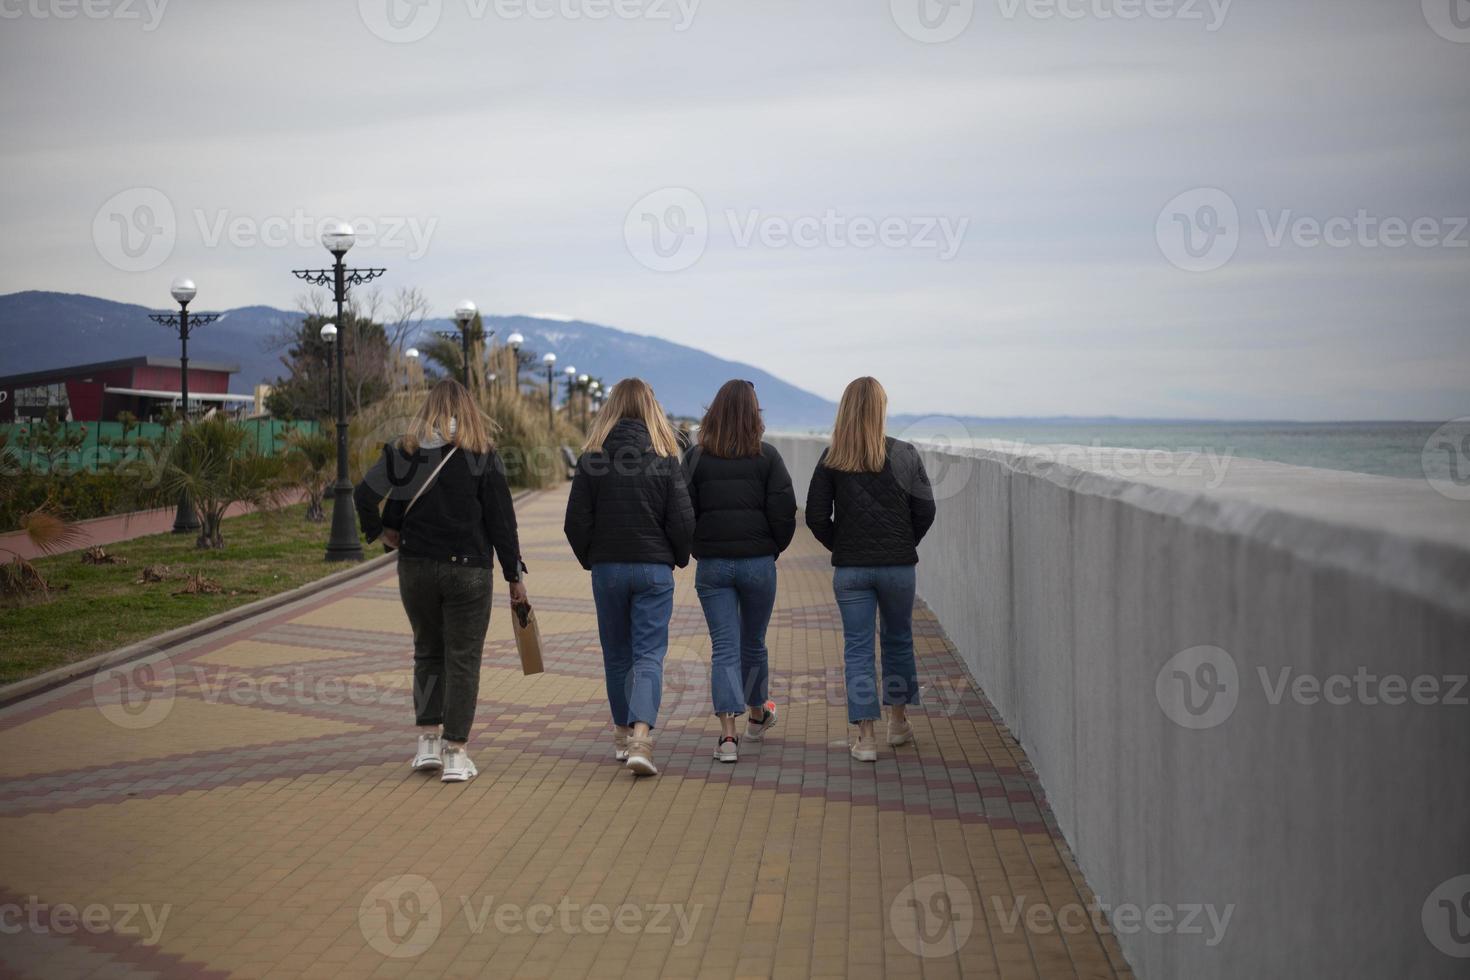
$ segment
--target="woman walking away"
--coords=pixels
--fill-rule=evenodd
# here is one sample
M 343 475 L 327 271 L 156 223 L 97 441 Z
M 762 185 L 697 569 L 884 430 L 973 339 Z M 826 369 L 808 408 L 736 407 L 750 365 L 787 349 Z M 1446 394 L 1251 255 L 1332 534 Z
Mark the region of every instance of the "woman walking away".
M 723 728 L 714 755 L 719 762 L 734 763 L 738 759 L 737 717 L 749 709 L 745 738 L 758 742 L 776 722 L 775 704 L 769 700 L 769 668 L 765 636 L 777 592 L 776 557 L 789 546 L 795 531 L 796 500 L 789 473 L 777 449 L 762 441 L 764 426 L 753 383 L 734 379 L 723 385 L 707 410 L 698 433 L 698 444 L 685 454 L 684 467 L 696 521 L 692 554 L 697 558 L 696 587 L 707 620 L 712 644 L 711 687 L 714 709 Z
M 688 565 L 695 521 L 681 470 L 674 431 L 649 386 L 638 378 L 620 380 L 593 423 L 572 484 L 564 525 L 566 536 L 583 568 L 590 569 L 612 719 L 615 727 L 614 756 L 638 776 L 658 773 L 652 755 L 652 735 L 661 698 L 663 663 L 667 650 L 674 589 L 672 567 Z
M 478 773 L 465 750 L 477 706 L 481 657 L 492 604 L 492 547 L 508 584 L 511 603 L 526 602 L 515 515 L 505 470 L 491 443 L 489 424 L 464 388 L 452 379 L 437 383 L 400 441 L 384 446 L 382 455 L 355 490 L 354 499 L 368 542 L 381 536 L 388 547 L 399 549 L 398 570 L 400 593 L 414 636 L 414 705 L 419 734 L 414 770 L 440 770 L 442 782 L 466 782 Z M 380 517 L 379 503 L 388 498 Z
M 919 704 L 919 688 L 911 630 L 918 544 L 933 523 L 936 510 L 929 481 L 919 454 L 911 444 L 885 436 L 886 392 L 875 378 L 861 377 L 848 385 L 839 404 L 831 444 L 818 461 L 810 483 L 805 519 L 816 538 L 833 553 L 834 591 L 843 623 L 845 646 L 845 676 L 849 722 L 859 727 L 850 752 L 858 761 L 877 761 L 875 723 L 881 714 L 874 665 L 874 613 L 881 621 L 882 702 L 891 707 L 887 742 L 894 747 L 910 741 L 913 732 L 906 716 L 906 706 Z

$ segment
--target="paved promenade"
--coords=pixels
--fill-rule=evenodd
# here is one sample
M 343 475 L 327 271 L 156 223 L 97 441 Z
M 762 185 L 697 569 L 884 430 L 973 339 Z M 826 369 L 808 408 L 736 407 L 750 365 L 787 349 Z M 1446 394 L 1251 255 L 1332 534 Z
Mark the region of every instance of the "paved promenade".
M 1098 930 L 1090 893 L 1052 822 L 1028 763 L 926 609 L 916 617 L 916 642 L 928 706 L 912 715 L 918 744 L 883 751 L 877 766 L 849 759 L 841 674 L 841 636 L 825 553 L 803 529 L 780 566 L 780 592 L 768 640 L 780 722 L 762 744 L 744 743 L 738 765 L 716 764 L 707 672 L 709 642 L 689 571 L 680 572 L 656 758 L 663 775 L 638 780 L 613 761 L 590 584 L 560 535 L 564 490 L 521 503 L 522 538 L 546 648 L 546 674 L 522 677 L 501 585 L 484 660 L 480 711 L 471 750 L 481 775 L 459 786 L 411 771 L 410 640 L 390 568 L 178 648 L 156 662 L 116 669 L 0 711 L 0 977 L 368 976 L 543 977 L 1127 977 L 1114 937 Z

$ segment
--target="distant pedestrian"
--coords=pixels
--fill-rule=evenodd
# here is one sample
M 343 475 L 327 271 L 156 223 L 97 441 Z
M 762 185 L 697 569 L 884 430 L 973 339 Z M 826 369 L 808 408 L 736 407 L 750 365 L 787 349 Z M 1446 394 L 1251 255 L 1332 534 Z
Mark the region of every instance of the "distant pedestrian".
M 890 707 L 887 743 L 896 747 L 913 739 L 906 708 L 921 702 L 912 635 L 918 545 L 937 515 L 932 489 L 920 455 L 913 445 L 885 436 L 886 392 L 875 378 L 861 377 L 848 385 L 839 404 L 830 447 L 822 452 L 810 482 L 805 519 L 816 538 L 832 552 L 835 596 L 843 622 L 845 673 L 849 722 L 858 728 L 850 752 L 859 761 L 877 761 L 875 724 L 881 713 L 874 661 L 875 614 L 881 623 L 882 703 Z
M 682 472 L 674 430 L 646 382 L 631 378 L 619 381 L 593 423 L 573 480 L 563 530 L 583 568 L 590 569 L 614 732 L 614 755 L 637 775 L 655 775 L 651 740 L 662 695 L 662 675 L 674 598 L 673 566 L 687 567 L 695 522 Z
M 368 542 L 381 538 L 398 552 L 399 590 L 414 636 L 414 707 L 419 733 L 414 770 L 440 770 L 443 782 L 465 782 L 478 774 L 466 750 L 477 707 L 482 652 L 492 606 L 493 550 L 508 584 L 511 603 L 527 602 L 515 515 L 506 473 L 490 439 L 490 426 L 465 388 L 452 379 L 437 383 L 402 438 L 383 447 L 382 454 L 353 494 Z
M 748 710 L 745 738 L 758 742 L 776 722 L 776 708 L 769 695 L 769 664 L 765 638 L 777 591 L 776 557 L 790 545 L 796 528 L 796 502 L 791 477 L 777 449 L 761 440 L 765 430 L 753 382 L 733 379 L 722 386 L 709 406 L 698 431 L 698 444 L 684 455 L 684 467 L 696 521 L 692 553 L 697 558 L 696 587 L 712 639 L 711 690 L 714 709 L 722 728 L 714 758 L 729 764 L 738 760 L 737 717 Z

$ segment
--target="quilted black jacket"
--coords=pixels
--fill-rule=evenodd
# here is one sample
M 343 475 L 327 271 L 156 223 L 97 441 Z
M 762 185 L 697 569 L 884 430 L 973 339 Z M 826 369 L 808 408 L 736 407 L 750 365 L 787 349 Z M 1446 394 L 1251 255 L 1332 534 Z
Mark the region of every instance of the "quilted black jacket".
M 887 456 L 883 469 L 876 473 L 854 473 L 829 469 L 825 464 L 827 453 L 821 455 L 811 479 L 806 506 L 806 523 L 818 540 L 831 551 L 833 566 L 868 566 L 909 565 L 918 563 L 917 546 L 932 525 L 936 512 L 931 486 L 919 453 L 910 443 L 887 438 Z
M 760 455 L 734 459 L 716 457 L 695 447 L 684 454 L 684 470 L 696 521 L 692 552 L 696 558 L 743 558 L 778 555 L 790 545 L 795 531 L 796 502 L 791 477 L 777 449 L 762 442 Z
M 507 581 L 520 581 L 522 566 L 512 496 L 502 462 L 493 450 L 483 455 L 460 451 L 452 456 L 410 512 L 404 513 L 416 492 L 424 485 L 451 447 L 421 448 L 411 456 L 395 444 L 386 444 L 378 460 L 354 490 L 354 503 L 368 543 L 378 539 L 384 527 L 400 532 L 399 554 L 445 562 L 470 557 L 488 563 L 492 546 Z
M 599 452 L 586 452 L 578 461 L 563 526 L 567 538 L 584 569 L 601 562 L 649 562 L 681 567 L 688 565 L 695 521 L 679 458 L 655 455 L 647 428 L 641 420 L 623 419 L 616 424 Z

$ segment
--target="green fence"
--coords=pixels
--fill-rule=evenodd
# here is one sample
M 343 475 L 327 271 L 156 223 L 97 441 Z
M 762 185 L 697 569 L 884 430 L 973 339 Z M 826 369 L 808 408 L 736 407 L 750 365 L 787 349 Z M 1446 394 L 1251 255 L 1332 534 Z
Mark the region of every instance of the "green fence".
M 136 458 L 138 454 L 157 444 L 166 428 L 158 423 L 140 423 L 129 426 L 126 432 L 120 422 L 59 422 L 57 430 L 73 437 L 80 433 L 81 441 L 77 448 L 64 452 L 26 451 L 28 429 L 46 429 L 46 423 L 0 423 L 0 435 L 8 457 L 23 470 L 34 472 L 55 469 L 96 472 Z M 319 422 L 263 418 L 239 421 L 237 425 L 254 432 L 256 446 L 261 452 L 273 455 L 283 448 L 287 435 L 293 431 L 316 432 L 319 428 Z

